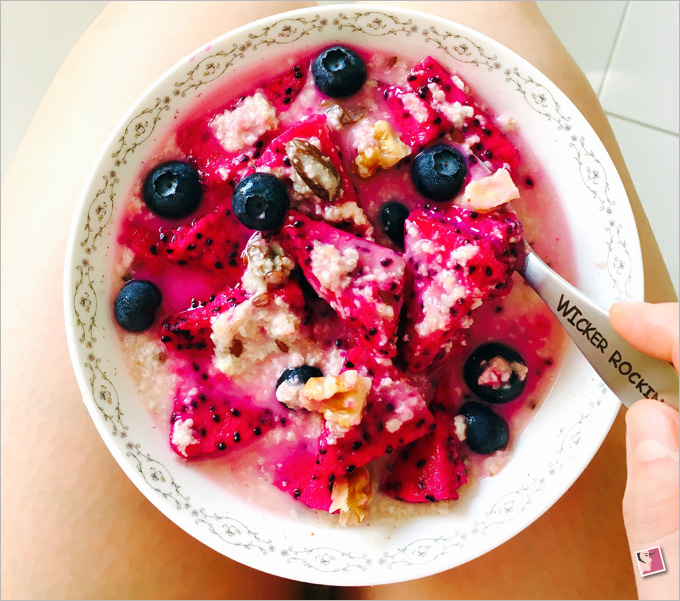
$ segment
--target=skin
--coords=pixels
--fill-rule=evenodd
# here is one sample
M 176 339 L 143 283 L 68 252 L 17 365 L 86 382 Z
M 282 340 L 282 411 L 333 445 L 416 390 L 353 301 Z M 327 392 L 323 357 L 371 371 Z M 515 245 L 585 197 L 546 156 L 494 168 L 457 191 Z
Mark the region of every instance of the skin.
M 626 414 L 627 437 L 626 442 L 628 479 L 623 501 L 623 514 L 632 558 L 638 550 L 661 546 L 667 572 L 642 579 L 638 569 L 634 571 L 640 599 L 676 599 L 679 594 L 678 578 L 679 514 L 678 411 L 660 403 L 645 399 L 634 404 Z M 614 304 L 610 310 L 610 319 L 615 329 L 635 346 L 644 352 L 670 362 L 678 369 L 678 303 L 651 305 L 644 303 Z M 651 558 L 647 557 L 645 563 L 651 564 Z
M 247 568 L 216 553 L 194 539 L 157 511 L 125 476 L 101 440 L 85 408 L 70 365 L 63 322 L 62 275 L 67 235 L 81 188 L 96 155 L 125 110 L 163 72 L 199 46 L 233 28 L 274 13 L 311 5 L 305 2 L 155 3 L 111 3 L 80 39 L 62 65 L 42 103 L 2 184 L 2 257 L 3 299 L 21 299 L 21 315 L 31 315 L 30 333 L 23 319 L 17 319 L 16 303 L 2 302 L 2 558 L 2 598 L 39 598 L 301 598 L 305 586 Z M 12 251 L 29 247 L 31 252 Z M 167 31 L 183 34 L 167 36 Z
M 224 32 L 267 15 L 309 5 L 304 2 L 116 2 L 109 5 L 76 44 L 51 85 L 2 184 L 2 393 L 1 446 L 2 450 L 1 595 L 6 598 L 300 598 L 307 593 L 303 585 L 250 570 L 210 550 L 178 528 L 153 507 L 120 470 L 100 438 L 80 398 L 67 352 L 61 300 L 62 272 L 67 234 L 79 192 L 95 157 L 123 112 L 156 77 L 184 56 Z M 335 591 L 335 595 L 362 598 L 632 598 L 636 591 L 620 508 L 625 485 L 624 415 L 622 411 L 597 455 L 579 479 L 551 510 L 512 540 L 479 559 L 438 576 L 399 585 Z M 646 277 L 646 300 L 656 302 L 674 300 L 673 289 L 608 122 L 585 77 L 565 51 L 532 3 L 418 3 L 417 8 L 454 19 L 488 34 L 532 62 L 566 92 L 592 124 L 611 155 L 627 188 L 640 233 Z M 591 568 L 592 555 L 607 557 L 607 578 Z M 532 567 L 520 560 L 532 548 Z M 494 573 L 493 579 L 478 576 Z

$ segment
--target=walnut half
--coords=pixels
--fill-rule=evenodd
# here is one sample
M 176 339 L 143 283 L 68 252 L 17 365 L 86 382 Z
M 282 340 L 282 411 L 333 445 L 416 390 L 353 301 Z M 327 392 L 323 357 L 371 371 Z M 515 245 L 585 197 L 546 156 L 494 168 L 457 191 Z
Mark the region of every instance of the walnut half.
M 300 394 L 300 405 L 308 410 L 322 413 L 326 421 L 336 429 L 345 431 L 361 422 L 362 414 L 366 399 L 371 388 L 371 378 L 359 376 L 357 370 L 348 370 L 337 376 L 331 376 L 311 378 L 305 384 Z
M 330 514 L 340 509 L 340 525 L 344 527 L 351 525 L 358 525 L 363 519 L 365 515 L 364 507 L 369 503 L 372 494 L 370 473 L 366 467 L 360 467 L 350 474 L 337 478 L 334 484 L 331 497 L 332 503 L 329 509 Z
M 388 169 L 412 153 L 410 147 L 401 141 L 388 122 L 380 119 L 370 127 L 370 131 L 362 132 L 361 149 L 353 164 L 358 175 L 363 178 L 367 178 L 374 174 L 379 168 Z

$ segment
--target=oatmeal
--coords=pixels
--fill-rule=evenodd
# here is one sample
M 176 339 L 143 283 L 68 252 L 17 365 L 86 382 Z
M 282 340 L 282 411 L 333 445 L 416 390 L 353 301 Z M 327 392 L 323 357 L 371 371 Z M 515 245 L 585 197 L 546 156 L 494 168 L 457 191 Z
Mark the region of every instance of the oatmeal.
M 547 224 L 559 223 L 557 206 L 546 204 L 550 189 L 521 140 L 521 125 L 508 115 L 496 116 L 457 74 L 451 73 L 430 56 L 417 60 L 336 46 L 295 56 L 255 75 L 240 89 L 221 89 L 198 110 L 178 120 L 142 167 L 125 205 L 116 258 L 114 312 L 120 326 L 122 349 L 134 378 L 177 458 L 198 467 L 221 455 L 277 494 L 332 516 L 341 526 L 354 525 L 379 515 L 395 516 L 399 504 L 452 512 L 467 482 L 496 474 L 512 454 L 513 443 L 552 385 L 565 339 L 549 311 L 514 273 L 524 254 L 524 240 L 553 249 L 556 235 Z M 569 254 L 564 242 L 556 263 Z

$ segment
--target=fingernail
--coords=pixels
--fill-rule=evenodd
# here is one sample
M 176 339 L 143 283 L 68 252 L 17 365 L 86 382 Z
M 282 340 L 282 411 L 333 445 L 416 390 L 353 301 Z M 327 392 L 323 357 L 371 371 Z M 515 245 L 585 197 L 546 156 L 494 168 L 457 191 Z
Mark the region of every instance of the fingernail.
M 628 447 L 634 459 L 640 462 L 646 462 L 669 457 L 678 460 L 678 432 L 674 423 L 659 410 L 648 409 L 644 411 L 631 413 L 631 419 L 627 419 L 627 431 Z

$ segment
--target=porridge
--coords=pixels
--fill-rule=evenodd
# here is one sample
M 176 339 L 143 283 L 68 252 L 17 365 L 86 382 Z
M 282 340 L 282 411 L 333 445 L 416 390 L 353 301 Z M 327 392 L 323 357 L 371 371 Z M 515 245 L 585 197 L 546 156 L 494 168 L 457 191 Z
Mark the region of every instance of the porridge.
M 253 482 L 278 488 L 300 504 L 334 515 L 341 525 L 357 524 L 373 512 L 399 513 L 401 506 L 449 508 L 467 482 L 497 474 L 555 378 L 564 348 L 565 337 L 546 307 L 513 271 L 523 259 L 525 238 L 565 271 L 570 243 L 559 231 L 559 208 L 548 201 L 551 190 L 521 139 L 521 126 L 509 115 L 496 115 L 456 76 L 430 57 L 419 60 L 337 46 L 290 57 L 276 65 L 276 72 L 255 75 L 241 86 L 222 89 L 178 121 L 140 165 L 139 176 L 125 204 L 114 268 L 114 307 L 124 354 L 141 391 L 175 454 L 198 469 L 207 464 L 238 470 Z

